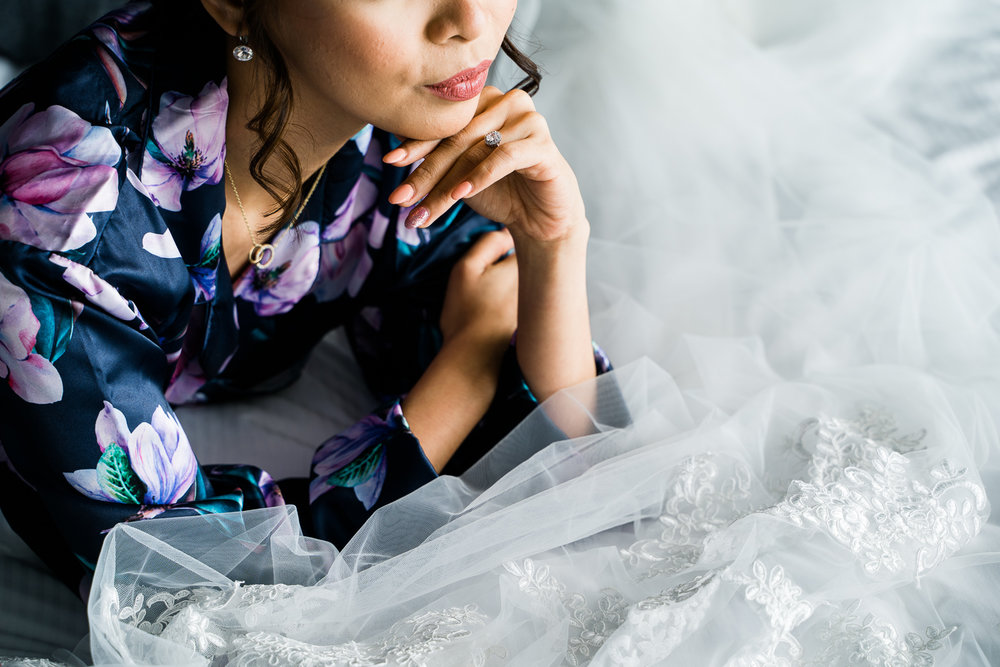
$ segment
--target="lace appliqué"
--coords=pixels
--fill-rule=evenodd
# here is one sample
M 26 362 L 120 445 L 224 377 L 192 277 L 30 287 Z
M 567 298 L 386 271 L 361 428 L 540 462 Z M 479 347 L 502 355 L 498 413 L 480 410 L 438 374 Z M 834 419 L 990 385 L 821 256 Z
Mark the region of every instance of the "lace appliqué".
M 173 592 L 161 591 L 148 595 L 142 592 L 137 593 L 130 604 L 120 605 L 117 594 L 105 595 L 109 600 L 107 611 L 122 622 L 154 635 L 161 635 L 165 628 L 173 622 L 175 618 L 189 606 L 196 605 L 203 609 L 218 609 L 225 605 L 232 597 L 232 592 L 228 595 L 222 589 L 201 587 L 192 589 L 184 589 Z
M 352 642 L 331 646 L 313 645 L 271 632 L 249 631 L 234 633 L 225 630 L 213 621 L 213 612 L 223 610 L 229 614 L 243 612 L 243 628 L 252 628 L 258 618 L 264 618 L 274 611 L 274 603 L 296 603 L 296 596 L 304 587 L 282 584 L 245 586 L 238 580 L 231 589 L 199 588 L 157 593 L 147 596 L 139 592 L 129 605 L 119 606 L 116 595 L 106 596 L 112 600 L 107 611 L 126 624 L 193 650 L 205 657 L 229 656 L 227 664 L 245 666 L 299 665 L 303 666 L 340 664 L 358 667 L 397 665 L 404 667 L 423 667 L 429 664 L 428 657 L 470 634 L 472 629 L 484 626 L 488 618 L 473 605 L 417 613 L 395 624 L 380 639 L 364 643 Z M 485 654 L 468 656 L 472 664 L 485 663 Z
M 567 592 L 565 585 L 553 576 L 547 565 L 540 565 L 531 559 L 524 559 L 521 563 L 509 562 L 504 564 L 505 571 L 517 579 L 519 590 L 532 597 L 561 604 L 568 614 L 570 634 L 568 641 L 565 662 L 575 666 L 584 664 L 599 654 L 607 657 L 613 665 L 627 666 L 645 664 L 650 660 L 666 657 L 701 621 L 720 580 L 713 571 L 631 605 L 617 589 L 603 588 L 596 603 L 589 602 L 587 597 L 577 592 Z
M 925 433 L 899 437 L 891 417 L 868 409 L 855 421 L 826 418 L 804 422 L 795 449 L 806 451 L 805 439 L 814 433 L 815 443 L 807 481 L 793 481 L 788 497 L 769 511 L 799 526 L 814 526 L 822 529 L 861 559 L 867 574 L 908 572 L 918 574 L 931 569 L 960 548 L 980 531 L 987 517 L 987 500 L 983 487 L 965 478 L 967 470 L 945 460 L 925 472 L 903 454 L 918 449 Z
M 706 538 L 746 514 L 750 493 L 750 470 L 746 464 L 736 461 L 726 462 L 712 452 L 684 458 L 672 471 L 673 479 L 667 494 L 666 511 L 657 519 L 663 527 L 658 537 L 639 540 L 620 552 L 627 565 L 631 567 L 638 579 L 679 572 L 695 564 L 702 555 Z
M 948 637 L 957 630 L 957 626 L 939 627 L 927 627 L 923 635 L 912 632 L 902 638 L 894 625 L 870 613 L 861 618 L 856 614 L 861 602 L 857 602 L 846 613 L 834 615 L 819 634 L 820 644 L 823 648 L 822 652 L 804 664 L 827 667 L 861 664 L 877 667 L 933 667 L 935 660 L 932 652 L 942 648 Z
M 218 588 L 203 587 L 179 590 L 174 592 L 161 591 L 148 595 L 142 592 L 137 593 L 130 604 L 121 605 L 116 592 L 105 596 L 109 601 L 104 613 L 127 625 L 190 648 L 207 657 L 212 657 L 223 653 L 228 644 L 226 635 L 202 613 L 207 610 L 218 610 L 227 605 L 239 589 L 240 582 L 236 582 L 231 592 Z
M 804 420 L 799 426 L 790 443 L 795 452 L 810 462 L 807 475 L 812 482 L 820 484 L 836 481 L 841 475 L 843 470 L 850 467 L 863 467 L 874 460 L 876 452 L 882 447 L 905 455 L 925 448 L 923 441 L 926 437 L 926 428 L 911 434 L 899 434 L 895 419 L 884 410 L 871 406 L 863 406 L 857 420 L 818 418 Z M 813 440 L 812 432 L 816 433 L 811 449 L 806 440 Z
M 720 579 L 716 572 L 710 572 L 655 596 L 642 600 L 632 607 L 625 622 L 606 643 L 601 652 L 611 664 L 620 667 L 638 667 L 656 663 L 667 658 L 681 642 L 699 627 L 720 584 Z
M 596 605 L 591 606 L 583 595 L 576 594 L 564 599 L 564 605 L 570 613 L 570 637 L 568 642 L 567 661 L 572 665 L 581 665 L 603 646 L 607 640 L 625 621 L 630 605 L 619 592 L 610 588 L 603 589 Z
M 517 578 L 519 589 L 530 596 L 559 603 L 564 607 L 569 617 L 570 634 L 567 645 L 566 663 L 574 666 L 584 664 L 625 621 L 629 605 L 619 592 L 611 588 L 601 589 L 601 597 L 592 606 L 584 595 L 566 591 L 565 585 L 552 576 L 547 566 L 537 564 L 531 559 L 524 559 L 520 564 L 513 562 L 504 563 L 503 567 L 511 575 Z
M 350 642 L 334 646 L 316 646 L 272 633 L 252 632 L 233 640 L 234 655 L 228 664 L 240 667 L 260 667 L 278 665 L 294 665 L 302 667 L 316 667 L 333 664 L 360 667 L 391 665 L 403 667 L 426 667 L 433 663 L 431 656 L 457 641 L 469 636 L 474 628 L 483 627 L 488 619 L 474 605 L 452 608 L 422 612 L 395 624 L 380 641 L 369 643 Z M 483 653 L 468 656 L 470 665 L 482 664 L 486 661 Z
M 724 578 L 744 585 L 744 597 L 762 608 L 771 628 L 770 635 L 765 642 L 757 644 L 741 652 L 727 663 L 727 667 L 789 667 L 797 662 L 802 655 L 802 647 L 792 633 L 795 628 L 813 614 L 813 605 L 801 599 L 803 591 L 788 578 L 780 565 L 769 570 L 761 560 L 755 560 L 752 565 L 751 574 L 727 572 Z
M 195 606 L 187 605 L 174 615 L 171 622 L 160 634 L 161 638 L 192 649 L 201 655 L 208 657 L 213 657 L 224 654 L 229 644 L 229 637 L 221 628 L 211 621 L 209 617 L 197 610 Z

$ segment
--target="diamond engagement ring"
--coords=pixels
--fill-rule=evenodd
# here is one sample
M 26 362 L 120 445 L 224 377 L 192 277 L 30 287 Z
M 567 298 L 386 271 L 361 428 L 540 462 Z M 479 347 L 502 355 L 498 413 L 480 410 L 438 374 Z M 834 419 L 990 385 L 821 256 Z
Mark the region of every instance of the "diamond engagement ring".
M 501 134 L 498 130 L 494 130 L 485 135 L 485 141 L 486 145 L 492 148 L 495 148 L 501 144 L 502 138 Z

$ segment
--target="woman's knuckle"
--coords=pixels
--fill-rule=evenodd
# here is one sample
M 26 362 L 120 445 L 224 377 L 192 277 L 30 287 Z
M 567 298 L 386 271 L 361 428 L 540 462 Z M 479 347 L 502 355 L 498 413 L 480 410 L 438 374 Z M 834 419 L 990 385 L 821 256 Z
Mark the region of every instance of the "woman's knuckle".
M 484 181 L 490 183 L 494 182 L 500 177 L 501 169 L 500 165 L 497 160 L 492 160 L 482 164 L 480 169 Z
M 525 120 L 529 126 L 540 132 L 548 133 L 548 124 L 546 119 L 543 114 L 542 114 L 536 110 L 532 110 L 526 114 Z
M 500 146 L 497 152 L 498 168 L 501 168 L 501 165 L 505 165 L 516 161 L 519 149 L 516 144 L 508 144 Z
M 526 106 L 534 108 L 534 105 L 531 97 L 525 90 L 518 88 L 514 88 L 508 92 L 505 96 L 509 102 L 518 106 Z
M 406 181 L 418 189 L 423 184 L 426 182 L 429 176 L 429 165 L 425 162 L 414 169 L 411 172 L 407 177 Z
M 438 147 L 438 148 L 449 152 L 461 149 L 463 142 L 463 133 L 466 130 L 462 130 L 454 135 L 442 139 Z

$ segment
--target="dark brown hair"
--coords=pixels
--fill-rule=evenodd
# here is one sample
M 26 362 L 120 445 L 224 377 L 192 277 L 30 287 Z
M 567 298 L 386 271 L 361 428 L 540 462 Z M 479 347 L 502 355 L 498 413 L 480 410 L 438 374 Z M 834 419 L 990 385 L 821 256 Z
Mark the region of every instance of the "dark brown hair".
M 268 212 L 268 216 L 279 214 L 277 220 L 268 229 L 268 233 L 277 232 L 301 204 L 303 193 L 301 166 L 296 155 L 284 138 L 291 117 L 294 95 L 288 70 L 284 60 L 276 46 L 270 38 L 266 27 L 270 19 L 268 7 L 274 5 L 264 0 L 244 0 L 244 21 L 248 41 L 260 63 L 264 89 L 263 105 L 247 126 L 256 133 L 259 142 L 250 160 L 250 172 L 255 181 L 277 202 L 276 208 Z M 526 75 L 515 87 L 520 88 L 532 95 L 537 92 L 542 77 L 537 65 L 514 45 L 509 36 L 504 36 L 501 49 Z M 265 173 L 265 166 L 275 159 L 284 168 L 277 170 L 286 177 L 280 178 Z

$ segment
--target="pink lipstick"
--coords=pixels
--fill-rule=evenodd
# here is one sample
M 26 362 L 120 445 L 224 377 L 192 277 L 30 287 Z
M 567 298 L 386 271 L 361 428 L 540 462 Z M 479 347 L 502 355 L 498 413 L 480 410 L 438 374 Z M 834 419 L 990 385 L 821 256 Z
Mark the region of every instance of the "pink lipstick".
M 433 94 L 443 99 L 451 101 L 464 101 L 475 98 L 483 89 L 485 85 L 489 68 L 493 60 L 485 60 L 478 65 L 462 71 L 449 79 L 433 84 L 427 85 L 426 88 Z

